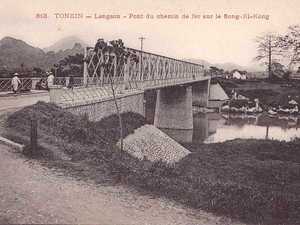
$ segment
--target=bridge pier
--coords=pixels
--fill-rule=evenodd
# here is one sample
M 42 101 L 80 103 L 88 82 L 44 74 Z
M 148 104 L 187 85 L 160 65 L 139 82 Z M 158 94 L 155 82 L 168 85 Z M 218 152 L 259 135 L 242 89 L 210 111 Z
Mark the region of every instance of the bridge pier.
M 192 86 L 193 90 L 192 89 L 193 101 L 193 105 L 203 107 L 208 107 L 209 95 L 210 79 L 209 79 L 207 80 L 206 80 L 194 83 Z
M 193 123 L 192 100 L 192 86 L 181 85 L 179 86 L 175 86 L 163 88 L 158 90 L 156 102 L 154 122 L 154 125 L 159 128 L 174 129 L 193 129 Z

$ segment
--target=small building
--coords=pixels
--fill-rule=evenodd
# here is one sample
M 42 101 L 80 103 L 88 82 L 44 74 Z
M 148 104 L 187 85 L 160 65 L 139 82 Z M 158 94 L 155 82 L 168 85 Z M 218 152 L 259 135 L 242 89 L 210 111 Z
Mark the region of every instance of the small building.
M 241 79 L 241 73 L 240 75 L 239 71 L 234 71 L 232 75 L 232 78 L 235 79 Z

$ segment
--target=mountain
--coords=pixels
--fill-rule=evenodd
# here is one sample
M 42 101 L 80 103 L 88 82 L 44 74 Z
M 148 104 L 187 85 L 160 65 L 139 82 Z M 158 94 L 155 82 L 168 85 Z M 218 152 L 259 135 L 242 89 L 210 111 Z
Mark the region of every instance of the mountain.
M 52 51 L 48 51 L 47 53 L 40 48 L 34 47 L 21 40 L 10 37 L 5 37 L 0 40 L 0 67 L 10 70 L 23 67 L 24 68 L 31 69 L 35 67 L 38 67 L 42 69 L 49 69 L 56 63 L 63 59 L 69 55 L 83 54 L 84 49 L 80 43 L 76 43 L 68 49 L 60 50 L 56 52 Z
M 79 38 L 75 36 L 68 36 L 56 42 L 50 46 L 43 49 L 46 52 L 52 51 L 57 52 L 62 50 L 62 51 L 64 50 L 73 48 L 73 47 L 76 43 L 80 44 L 83 48 L 88 46 L 87 45 L 87 44 Z
M 219 68 L 221 68 L 227 71 L 231 71 L 235 69 L 243 71 L 243 70 L 247 70 L 247 68 L 234 63 L 227 62 L 225 63 L 218 63 L 213 65 Z
M 24 41 L 9 37 L 4 37 L 4 38 L 0 40 L 0 61 L 1 65 L 0 66 L 8 68 L 16 68 L 21 66 L 21 64 L 25 65 L 28 67 L 42 67 L 44 58 L 46 54 L 44 52 L 42 49 L 36 48 L 24 42 Z
M 48 68 L 59 62 L 61 60 L 70 55 L 83 54 L 84 54 L 84 49 L 80 43 L 75 43 L 70 49 L 60 50 L 56 52 L 52 51 L 47 52 L 46 55 L 44 62 L 45 66 L 46 64 Z

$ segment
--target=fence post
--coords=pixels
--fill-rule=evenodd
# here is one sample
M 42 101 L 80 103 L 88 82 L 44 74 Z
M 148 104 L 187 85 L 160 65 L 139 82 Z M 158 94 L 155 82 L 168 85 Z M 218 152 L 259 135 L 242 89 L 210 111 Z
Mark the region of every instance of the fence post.
M 30 136 L 30 143 L 31 153 L 34 155 L 36 155 L 38 150 L 37 147 L 37 120 L 35 119 L 31 119 L 31 128 L 30 133 L 31 131 Z

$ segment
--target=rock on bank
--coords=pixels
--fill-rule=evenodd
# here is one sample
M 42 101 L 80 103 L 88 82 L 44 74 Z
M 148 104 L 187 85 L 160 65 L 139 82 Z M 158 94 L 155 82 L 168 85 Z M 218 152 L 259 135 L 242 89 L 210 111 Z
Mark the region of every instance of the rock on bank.
M 153 162 L 158 161 L 162 161 L 170 164 L 174 163 L 178 161 L 190 153 L 190 151 L 185 148 L 164 133 L 154 126 L 146 124 L 146 125 L 136 129 L 133 134 L 128 135 L 123 141 L 125 146 L 123 146 L 124 150 L 133 156 L 141 160 L 145 159 L 144 158 Z M 120 147 L 120 140 L 117 145 Z

